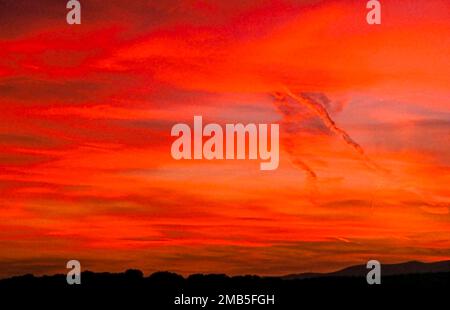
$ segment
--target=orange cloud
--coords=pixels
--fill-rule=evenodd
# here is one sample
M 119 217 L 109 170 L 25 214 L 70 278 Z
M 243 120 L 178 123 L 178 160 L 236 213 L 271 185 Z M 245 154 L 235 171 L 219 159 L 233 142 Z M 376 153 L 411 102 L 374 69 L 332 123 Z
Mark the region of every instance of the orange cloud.
M 0 31 L 0 191 L 0 276 L 25 273 L 64 272 L 65 261 L 78 256 L 90 269 L 115 271 L 134 266 L 147 272 L 163 269 L 184 273 L 207 272 L 278 274 L 306 271 L 327 271 L 374 257 L 388 262 L 449 259 L 450 243 L 449 143 L 449 5 L 447 1 L 390 1 L 383 4 L 382 26 L 368 26 L 365 21 L 365 8 L 360 1 L 166 1 L 162 2 L 134 1 L 125 7 L 117 1 L 89 1 L 84 7 L 83 24 L 76 29 L 65 24 L 62 10 L 52 1 L 38 1 L 46 10 L 36 10 L 37 3 L 19 0 L 0 10 L 5 25 Z M 202 115 L 207 122 L 280 123 L 280 167 L 274 172 L 261 172 L 256 161 L 174 161 L 170 155 L 170 128 L 177 122 L 191 122 L 194 115 Z M 370 169 L 362 153 L 384 170 Z M 301 93 L 310 105 L 293 100 Z

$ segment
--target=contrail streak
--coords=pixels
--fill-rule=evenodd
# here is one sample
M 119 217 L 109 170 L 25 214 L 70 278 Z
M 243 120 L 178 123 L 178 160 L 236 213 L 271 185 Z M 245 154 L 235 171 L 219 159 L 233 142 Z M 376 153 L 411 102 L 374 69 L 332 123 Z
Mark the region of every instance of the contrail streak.
M 306 172 L 307 172 L 308 176 L 311 178 L 315 180 L 317 179 L 317 176 L 315 172 L 307 165 L 302 161 L 299 159 L 294 159 L 293 161 L 294 165 L 298 166 Z
M 298 157 L 293 150 L 293 146 L 294 140 L 290 134 L 284 137 L 285 143 L 285 148 L 288 153 L 291 157 L 291 161 L 293 165 L 305 171 L 308 176 L 311 180 L 317 180 L 317 175 L 312 168 L 308 166 L 305 162 L 298 158 Z M 281 108 L 287 104 L 285 95 L 278 92 L 273 93 L 278 110 L 283 114 L 285 119 L 284 122 L 286 123 L 290 121 L 286 120 L 292 116 L 290 114 Z
M 327 111 L 322 105 L 303 95 L 298 96 L 293 93 L 286 87 L 284 87 L 285 91 L 287 95 L 298 103 L 307 108 L 320 118 L 327 127 L 329 129 L 333 132 L 340 136 L 344 141 L 361 155 L 364 159 L 367 165 L 372 168 L 385 171 L 367 157 L 365 153 L 363 148 L 348 135 L 343 129 L 339 128 L 336 124 L 332 119 Z

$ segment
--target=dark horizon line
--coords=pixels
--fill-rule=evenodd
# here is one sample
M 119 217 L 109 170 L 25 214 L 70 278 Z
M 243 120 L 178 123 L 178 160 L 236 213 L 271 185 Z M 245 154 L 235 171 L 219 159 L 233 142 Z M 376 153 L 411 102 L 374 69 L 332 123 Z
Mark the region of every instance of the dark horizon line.
M 129 273 L 140 274 L 141 277 L 146 278 L 150 277 L 155 274 L 159 274 L 164 273 L 176 275 L 186 279 L 190 277 L 199 275 L 208 276 L 224 276 L 229 278 L 238 277 L 278 278 L 287 280 L 292 279 L 300 279 L 326 277 L 358 276 L 369 271 L 364 264 L 347 266 L 331 272 L 304 272 L 276 275 L 243 274 L 231 275 L 224 273 L 218 273 L 214 272 L 210 273 L 192 273 L 185 276 L 182 274 L 168 270 L 161 270 L 150 273 L 146 276 L 140 269 L 134 268 L 130 268 L 117 272 L 84 270 L 80 274 L 96 274 L 123 275 Z M 388 269 L 387 275 L 405 275 L 419 273 L 446 272 L 450 272 L 450 260 L 445 260 L 430 262 L 426 262 L 415 260 L 407 261 L 399 263 L 394 263 L 384 264 L 380 261 L 382 273 L 384 269 Z M 29 277 L 40 278 L 61 276 L 65 276 L 67 273 L 61 273 L 38 275 L 31 273 L 27 273 L 19 275 L 14 275 L 6 277 L 1 277 L 0 281 L 18 278 Z

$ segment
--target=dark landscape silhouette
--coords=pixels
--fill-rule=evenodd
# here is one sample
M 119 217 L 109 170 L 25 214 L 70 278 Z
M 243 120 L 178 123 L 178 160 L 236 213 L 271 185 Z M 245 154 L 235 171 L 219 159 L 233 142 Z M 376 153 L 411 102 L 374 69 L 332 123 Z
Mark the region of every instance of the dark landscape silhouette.
M 416 261 L 412 261 L 404 263 L 394 264 L 382 264 L 382 276 L 405 275 L 423 273 L 427 273 L 450 272 L 450 260 L 446 261 L 427 263 Z M 364 277 L 367 273 L 368 270 L 365 265 L 355 265 L 330 273 L 308 273 L 292 274 L 281 277 L 285 279 L 299 279 L 312 278 L 336 276 Z
M 113 305 L 145 304 L 164 307 L 187 307 L 174 305 L 175 296 L 209 296 L 213 298 L 221 294 L 254 294 L 275 295 L 276 300 L 275 307 L 313 303 L 317 305 L 361 305 L 361 301 L 381 305 L 387 302 L 391 303 L 395 300 L 403 305 L 415 303 L 421 300 L 447 298 L 450 287 L 450 261 L 427 263 L 413 261 L 400 264 L 382 265 L 382 283 L 378 285 L 369 285 L 366 280 L 367 268 L 363 265 L 352 266 L 332 273 L 306 273 L 275 277 L 263 277 L 250 275 L 230 277 L 224 274 L 194 274 L 186 277 L 170 272 L 157 272 L 145 277 L 140 270 L 130 269 L 123 273 L 96 273 L 88 271 L 82 272 L 80 285 L 67 285 L 65 274 L 37 277 L 30 274 L 0 280 L 0 297 L 11 297 L 20 302 L 36 304 L 50 300 L 57 303 L 66 302 L 84 304 L 84 302 Z M 208 304 L 207 308 L 221 308 L 230 306 Z M 271 305 L 259 305 L 259 307 L 271 307 Z M 22 296 L 27 296 L 31 299 L 23 299 Z M 199 304 L 195 308 L 202 308 Z M 248 305 L 239 307 L 253 307 Z

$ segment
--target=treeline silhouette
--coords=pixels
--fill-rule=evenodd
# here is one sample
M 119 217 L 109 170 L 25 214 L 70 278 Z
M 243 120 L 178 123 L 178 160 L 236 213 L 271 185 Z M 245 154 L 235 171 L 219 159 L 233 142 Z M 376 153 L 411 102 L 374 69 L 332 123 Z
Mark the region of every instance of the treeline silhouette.
M 216 303 L 208 303 L 205 309 L 230 307 L 251 308 L 257 307 L 287 309 L 293 306 L 309 305 L 354 307 L 368 303 L 382 307 L 388 302 L 390 306 L 395 301 L 401 305 L 416 304 L 421 301 L 428 303 L 446 299 L 450 291 L 450 272 L 437 272 L 415 273 L 384 276 L 380 285 L 368 285 L 365 276 L 331 276 L 323 275 L 316 277 L 297 278 L 291 277 L 228 276 L 223 274 L 195 274 L 185 278 L 172 272 L 157 272 L 145 277 L 141 271 L 132 269 L 122 273 L 97 273 L 86 271 L 81 273 L 81 285 L 68 285 L 64 274 L 38 277 L 31 275 L 26 275 L 0 280 L 0 300 L 10 299 L 18 303 L 25 303 L 33 305 L 60 306 L 67 303 L 79 305 L 83 309 L 83 305 L 114 306 L 126 307 L 126 309 L 142 308 L 141 305 L 146 305 L 144 309 L 166 309 L 192 307 L 203 308 L 199 305 L 193 306 L 175 305 L 175 298 L 181 296 L 208 296 L 210 300 L 214 299 Z M 218 305 L 219 294 L 225 295 L 242 294 L 275 295 L 275 305 Z

